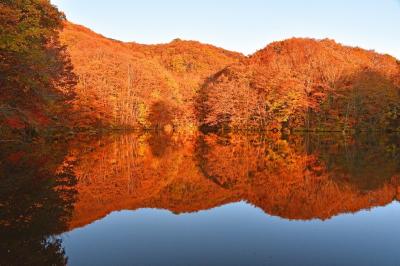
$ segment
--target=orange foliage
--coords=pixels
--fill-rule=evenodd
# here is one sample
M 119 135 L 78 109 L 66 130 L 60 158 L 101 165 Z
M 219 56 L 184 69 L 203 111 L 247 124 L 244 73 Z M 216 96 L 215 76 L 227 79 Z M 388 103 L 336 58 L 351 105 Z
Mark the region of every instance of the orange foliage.
M 242 55 L 211 46 L 192 41 L 185 41 L 175 40 L 168 44 L 150 45 L 142 45 L 134 43 L 124 43 L 105 38 L 81 26 L 67 23 L 61 35 L 61 40 L 68 48 L 76 73 L 79 77 L 79 82 L 76 88 L 77 97 L 74 101 L 74 107 L 76 111 L 73 121 L 80 127 L 95 126 L 132 127 L 156 127 L 162 124 L 168 124 L 175 127 L 184 126 L 195 126 L 197 122 L 194 112 L 194 103 L 198 90 L 206 78 L 222 68 L 239 60 Z M 157 110 L 161 104 L 169 110 L 168 121 L 154 121 L 156 114 L 151 110 Z
M 293 39 L 273 43 L 249 57 L 246 61 L 234 66 L 230 66 L 214 76 L 205 86 L 203 90 L 203 97 L 206 101 L 202 116 L 202 122 L 210 126 L 229 124 L 230 127 L 249 128 L 253 127 L 264 128 L 278 123 L 282 126 L 294 128 L 329 130 L 341 130 L 351 128 L 365 129 L 370 128 L 388 128 L 396 130 L 400 125 L 400 97 L 398 80 L 400 75 L 399 63 L 394 58 L 387 55 L 380 55 L 374 52 L 340 45 L 331 40 Z M 231 101 L 232 95 L 238 95 L 237 99 Z
M 274 43 L 248 57 L 216 47 L 194 41 L 184 41 L 177 39 L 167 44 L 145 45 L 134 43 L 126 43 L 106 38 L 84 27 L 60 20 L 65 24 L 59 35 L 53 32 L 57 50 L 60 61 L 49 70 L 54 80 L 49 89 L 57 91 L 50 93 L 42 88 L 40 95 L 43 101 L 32 104 L 20 99 L 28 98 L 27 89 L 22 84 L 17 92 L 24 94 L 23 98 L 8 92 L 0 95 L 0 99 L 5 102 L 0 113 L 0 127 L 7 117 L 17 116 L 37 133 L 37 128 L 67 126 L 86 129 L 97 128 L 191 128 L 220 129 L 224 128 L 265 130 L 270 129 L 288 129 L 333 131 L 390 129 L 400 131 L 400 64 L 395 58 L 358 48 L 343 46 L 329 39 L 320 40 L 295 38 Z M 80 80 L 76 86 L 72 69 Z M 13 64 L 7 62 L 7 68 Z M 17 71 L 16 76 L 23 75 Z M 17 98 L 19 103 L 14 107 Z

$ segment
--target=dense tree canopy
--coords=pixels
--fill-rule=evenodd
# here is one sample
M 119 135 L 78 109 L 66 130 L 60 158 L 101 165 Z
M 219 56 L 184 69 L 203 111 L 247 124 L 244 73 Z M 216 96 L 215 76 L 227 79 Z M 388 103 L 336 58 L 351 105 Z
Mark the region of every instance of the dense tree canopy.
M 200 122 L 209 126 L 243 128 L 287 127 L 307 130 L 386 129 L 398 130 L 400 125 L 400 85 L 399 81 L 400 73 L 399 63 L 392 57 L 357 48 L 345 47 L 330 40 L 296 39 L 296 38 L 272 44 L 252 55 L 246 62 L 229 67 L 214 76 L 203 88 L 201 116 Z
M 212 129 L 228 128 L 265 130 L 285 128 L 303 130 L 380 130 L 385 129 L 398 130 L 400 123 L 400 72 L 399 63 L 393 57 L 357 48 L 343 46 L 331 40 L 293 39 L 274 43 L 248 57 L 208 45 L 192 41 L 174 40 L 168 44 L 146 45 L 119 42 L 105 38 L 83 27 L 68 23 L 62 34 L 62 41 L 67 45 L 80 81 L 77 87 L 78 96 L 74 102 L 77 117 L 74 121 L 80 126 L 102 126 L 158 128 L 169 126 L 174 128 L 197 127 Z
M 1 134 L 12 135 L 14 130 L 43 128 L 62 124 L 81 129 L 116 128 L 165 128 L 250 129 L 254 130 L 283 129 L 334 131 L 353 130 L 400 130 L 400 64 L 395 58 L 358 48 L 343 46 L 331 40 L 320 40 L 296 38 L 274 43 L 248 57 L 210 45 L 177 39 L 167 44 L 147 45 L 121 42 L 103 37 L 82 26 L 66 22 L 63 15 L 47 1 L 31 0 L 19 0 L 0 2 L 0 116 Z
M 0 2 L 0 109 L 0 118 L 3 132 L 8 128 L 15 129 L 41 127 L 53 124 L 60 114 L 65 112 L 67 106 L 66 102 L 73 96 L 73 88 L 76 79 L 72 73 L 72 66 L 66 53 L 65 47 L 59 43 L 58 35 L 63 25 L 64 15 L 47 1 L 39 0 L 5 0 Z
M 162 128 L 168 125 L 175 127 L 187 127 L 196 128 L 197 120 L 194 110 L 194 106 L 199 88 L 209 76 L 244 57 L 238 53 L 230 52 L 223 49 L 193 41 L 175 40 L 167 44 L 145 45 L 134 43 L 124 43 L 105 38 L 81 26 L 68 23 L 61 35 L 62 42 L 67 45 L 76 72 L 79 77 L 79 82 L 76 88 L 77 96 L 74 102 L 75 115 L 74 121 L 78 127 L 104 126 L 109 127 L 135 127 L 148 128 L 153 127 Z

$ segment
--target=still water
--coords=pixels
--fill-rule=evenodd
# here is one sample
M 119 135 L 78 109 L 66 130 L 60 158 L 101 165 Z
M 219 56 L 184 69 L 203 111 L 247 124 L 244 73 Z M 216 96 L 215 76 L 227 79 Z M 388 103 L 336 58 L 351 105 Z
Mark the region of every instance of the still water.
M 0 265 L 273 265 L 400 265 L 399 245 L 400 241 L 400 138 L 395 136 L 370 134 L 353 137 L 341 135 L 287 135 L 229 134 L 225 135 L 140 133 L 95 137 L 80 137 L 75 140 L 18 145 L 6 143 L 0 145 Z

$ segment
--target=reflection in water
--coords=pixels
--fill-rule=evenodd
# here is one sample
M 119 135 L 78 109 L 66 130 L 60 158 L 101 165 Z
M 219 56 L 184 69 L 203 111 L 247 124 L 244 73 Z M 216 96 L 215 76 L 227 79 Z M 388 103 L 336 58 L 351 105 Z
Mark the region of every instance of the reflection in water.
M 58 145 L 49 146 L 39 145 L 0 146 L 0 265 L 64 265 L 67 260 L 59 238 L 51 237 L 55 234 L 61 233 L 68 229 L 68 222 L 71 217 L 76 193 L 75 187 L 76 179 L 73 173 L 71 162 L 65 160 L 65 152 L 67 147 Z
M 68 144 L 1 147 L 1 177 L 0 226 L 2 243 L 0 257 L 8 264 L 20 264 L 21 260 L 30 264 L 65 264 L 67 260 L 59 238 L 54 236 L 66 231 L 84 226 L 102 218 L 114 211 L 148 208 L 166 209 L 174 213 L 190 213 L 205 210 L 235 202 L 246 202 L 262 210 L 267 214 L 291 220 L 329 219 L 337 215 L 386 205 L 399 198 L 400 186 L 400 162 L 399 139 L 392 136 L 363 135 L 353 139 L 342 135 L 291 135 L 287 136 L 247 134 L 207 135 L 187 135 L 155 133 L 108 136 L 92 140 L 75 140 Z
M 72 150 L 70 156 L 80 157 L 74 170 L 78 180 L 76 188 L 79 192 L 73 217 L 70 223 L 71 228 L 82 226 L 100 218 L 115 210 L 146 208 L 154 208 L 167 209 L 177 213 L 199 211 L 232 202 L 244 200 L 262 209 L 269 214 L 291 219 L 327 219 L 338 214 L 387 204 L 397 198 L 397 190 L 399 185 L 400 159 L 395 140 L 366 136 L 355 139 L 343 139 L 343 136 L 290 136 L 284 139 L 275 136 L 230 134 L 225 136 L 209 135 L 192 136 L 132 135 L 104 138 L 91 145 L 88 151 Z

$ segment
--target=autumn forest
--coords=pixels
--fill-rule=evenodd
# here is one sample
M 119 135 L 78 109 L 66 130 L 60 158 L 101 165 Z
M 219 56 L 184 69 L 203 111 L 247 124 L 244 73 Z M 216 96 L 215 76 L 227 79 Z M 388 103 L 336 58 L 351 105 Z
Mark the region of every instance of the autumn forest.
M 248 55 L 192 40 L 174 39 L 168 43 L 148 44 L 120 41 L 103 36 L 86 27 L 69 21 L 55 4 L 71 16 L 66 6 L 75 6 L 86 18 L 90 1 L 69 0 L 63 9 L 60 0 L 0 0 L 0 265 L 397 265 L 400 260 L 398 253 L 400 208 L 400 60 L 390 55 L 340 43 L 331 38 L 292 38 L 274 41 L 257 51 Z M 265 10 L 283 5 L 280 1 L 236 1 L 249 10 L 260 4 Z M 177 4 L 194 11 L 209 6 L 201 1 L 183 1 Z M 129 6 L 132 14 L 148 4 L 120 0 L 118 8 Z M 109 1 L 98 1 L 94 13 L 101 12 L 101 5 L 111 5 Z M 151 11 L 162 8 L 165 1 L 158 0 L 159 6 L 151 5 Z M 289 28 L 285 36 L 320 36 L 311 34 L 292 35 Z M 164 40 L 144 25 L 144 30 Z M 298 9 L 285 3 L 284 10 Z M 229 21 L 240 19 L 228 14 Z M 322 1 L 308 1 L 314 6 Z
M 400 63 L 396 58 L 357 48 L 344 46 L 328 39 L 321 40 L 294 38 L 269 44 L 264 48 L 249 56 L 194 41 L 174 40 L 166 44 L 146 45 L 122 42 L 106 38 L 84 27 L 66 21 L 65 16 L 47 1 L 8 1 L 0 2 L 0 87 L 0 130 L 2 139 L 33 138 L 41 135 L 70 134 L 81 131 L 129 129 L 162 129 L 170 131 L 193 131 L 199 129 L 207 131 L 238 130 L 267 131 L 334 131 L 349 132 L 372 131 L 398 131 L 400 126 Z

